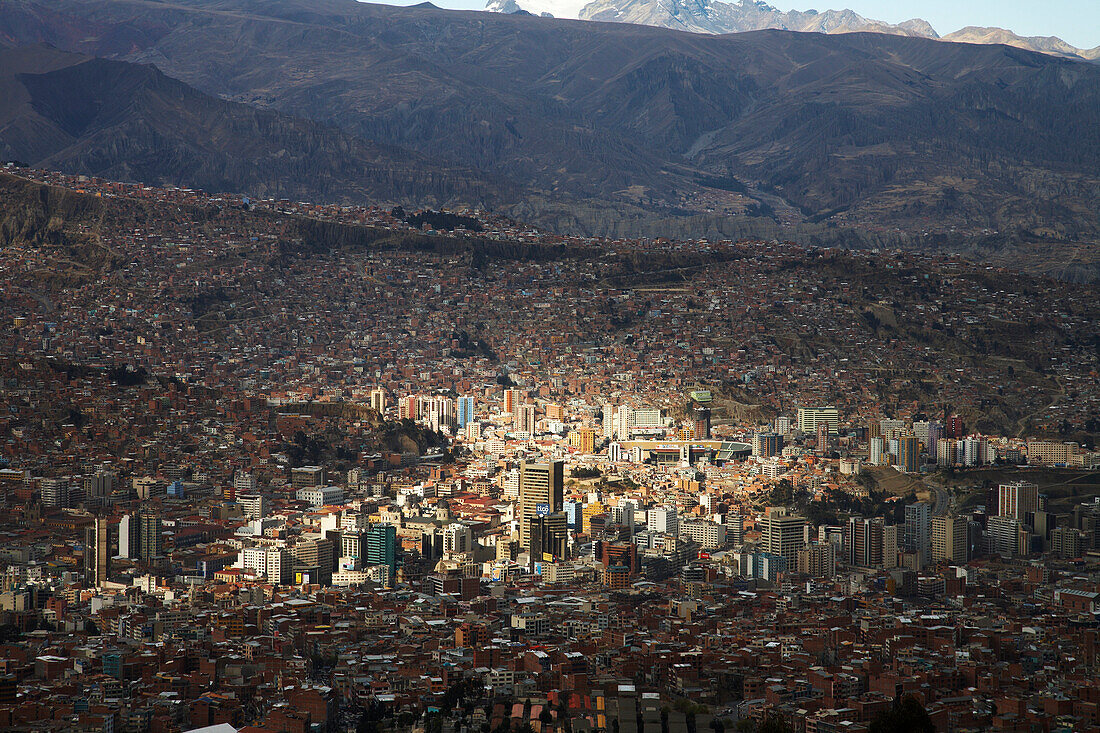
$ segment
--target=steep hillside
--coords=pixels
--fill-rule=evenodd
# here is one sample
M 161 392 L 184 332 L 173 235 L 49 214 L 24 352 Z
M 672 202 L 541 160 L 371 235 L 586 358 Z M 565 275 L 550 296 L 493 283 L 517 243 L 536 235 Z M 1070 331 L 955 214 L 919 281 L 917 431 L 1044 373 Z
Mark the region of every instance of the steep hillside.
M 1100 228 L 1100 67 L 1001 46 L 956 44 L 909 37 L 861 33 L 831 35 L 764 31 L 724 36 L 690 34 L 627 24 L 584 23 L 515 15 L 379 6 L 343 0 L 178 0 L 172 4 L 142 0 L 54 0 L 48 13 L 35 0 L 15 0 L 0 6 L 0 24 L 15 42 L 45 41 L 78 51 L 149 63 L 207 94 L 340 128 L 347 136 L 418 152 L 432 184 L 464 189 L 452 180 L 456 167 L 514 187 L 495 207 L 519 218 L 562 229 L 591 232 L 801 238 L 824 243 L 989 249 L 1017 244 L 1092 248 Z M 95 32 L 74 35 L 82 24 Z
M 443 201 L 493 202 L 499 189 L 471 171 L 432 164 L 413 153 L 366 142 L 333 127 L 210 97 L 160 73 L 155 67 L 69 54 L 40 46 L 0 51 L 0 160 L 18 160 L 32 165 L 125 180 L 189 185 L 215 191 L 247 191 L 257 195 L 339 201 L 372 200 L 432 204 Z

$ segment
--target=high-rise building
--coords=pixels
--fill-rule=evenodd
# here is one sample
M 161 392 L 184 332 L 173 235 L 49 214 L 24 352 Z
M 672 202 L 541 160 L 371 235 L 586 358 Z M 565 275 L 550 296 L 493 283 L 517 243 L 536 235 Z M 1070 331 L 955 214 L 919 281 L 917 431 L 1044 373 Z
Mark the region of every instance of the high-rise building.
M 957 459 L 957 440 L 950 438 L 939 438 L 936 444 L 936 461 L 938 466 L 951 466 L 955 464 Z
M 987 529 L 990 552 L 1007 557 L 1013 557 L 1028 554 L 1028 542 L 1029 534 L 1021 522 L 1013 517 L 1005 515 L 998 515 L 987 518 Z
M 629 405 L 620 405 L 616 411 L 615 416 L 615 436 L 620 440 L 629 440 L 636 423 L 635 418 L 635 410 Z
M 937 516 L 932 518 L 931 527 L 932 561 L 937 562 L 945 561 L 950 563 L 961 564 L 966 562 L 968 558 L 968 521 L 962 517 Z
M 789 417 L 785 416 L 778 416 L 775 420 L 773 426 L 773 431 L 781 436 L 783 436 L 790 432 L 791 421 Z
M 68 478 L 58 478 L 54 479 L 41 479 L 40 484 L 40 496 L 43 507 L 50 508 L 66 508 L 70 506 L 70 483 Z
M 505 389 L 503 396 L 503 413 L 515 414 L 516 408 L 520 405 L 523 400 L 523 394 L 522 390 L 516 389 Z
M 565 513 L 560 511 L 544 515 L 538 515 L 531 519 L 531 533 L 532 545 L 529 551 L 530 563 L 549 562 L 566 558 L 568 547 L 568 534 L 567 519 Z
M 871 568 L 881 567 L 884 563 L 884 521 L 880 518 L 850 517 L 845 527 L 844 542 L 844 559 L 847 564 L 858 567 Z
M 744 541 L 744 518 L 740 512 L 736 511 L 731 511 L 726 515 L 727 537 L 728 543 L 736 547 L 742 545 Z
M 384 390 L 380 388 L 376 388 L 371 391 L 369 396 L 371 409 L 373 409 L 381 415 L 385 415 L 386 405 L 386 394 Z
M 459 428 L 463 428 L 474 419 L 474 412 L 476 404 L 475 398 L 471 396 L 462 396 L 457 399 L 457 424 Z
M 711 436 L 711 412 L 709 408 L 699 407 L 693 408 L 693 427 L 694 439 L 701 440 L 709 440 Z
M 797 552 L 806 545 L 806 522 L 803 517 L 791 514 L 783 507 L 768 507 L 761 522 L 762 534 L 762 546 L 765 551 L 786 558 L 792 567 L 797 559 Z
M 885 444 L 885 439 L 881 436 L 875 436 L 870 439 L 869 450 L 869 462 L 873 465 L 879 466 L 885 464 L 885 455 L 886 451 Z
M 929 561 L 931 555 L 930 522 L 931 517 L 930 506 L 927 502 L 919 502 L 905 506 L 904 551 L 917 553 L 923 565 Z
M 674 507 L 656 507 L 648 510 L 646 518 L 648 531 L 677 536 L 679 532 L 678 513 Z
M 83 477 L 83 489 L 85 497 L 102 499 L 110 496 L 118 484 L 118 474 L 109 471 L 101 470 L 94 474 Z
M 110 542 L 110 524 L 106 518 L 97 517 L 91 526 L 87 527 L 85 533 L 85 576 L 88 584 L 95 587 L 100 587 L 108 581 L 110 556 L 109 552 Z
M 529 436 L 534 436 L 536 432 L 536 415 L 537 407 L 533 404 L 523 404 L 516 407 L 515 427 L 518 432 L 527 434 Z
M 830 436 L 831 432 L 830 425 L 826 422 L 819 422 L 816 427 L 816 447 L 818 452 L 824 454 L 830 450 Z
M 163 551 L 162 522 L 161 517 L 154 513 L 144 512 L 139 515 L 139 559 L 146 561 L 161 556 Z
M 265 517 L 269 509 L 269 503 L 267 497 L 260 494 L 238 494 L 236 498 L 237 503 L 245 517 L 249 519 L 259 519 Z
M 957 439 L 962 438 L 965 434 L 965 428 L 962 419 L 957 415 L 952 415 L 945 421 L 944 432 L 945 437 L 953 438 Z
M 796 564 L 797 572 L 816 578 L 828 579 L 834 577 L 836 564 L 836 547 L 830 543 L 812 543 L 798 550 L 796 554 Z
M 755 433 L 752 439 L 752 455 L 759 457 L 769 457 L 778 455 L 782 452 L 783 444 L 783 438 L 777 433 Z
M 129 514 L 122 516 L 118 525 L 118 557 L 133 559 L 139 557 L 140 547 L 140 524 L 137 516 Z
M 324 467 L 318 466 L 303 466 L 291 469 L 291 482 L 294 489 L 319 487 L 324 486 L 327 482 L 327 473 Z
M 839 425 L 839 412 L 837 408 L 831 407 L 807 408 L 797 408 L 797 419 L 798 429 L 803 432 L 816 434 L 818 423 L 828 423 L 831 434 L 837 432 Z
M 595 431 L 590 428 L 580 428 L 569 435 L 570 445 L 575 448 L 581 453 L 586 454 L 591 454 L 595 452 Z
M 920 469 L 921 444 L 917 437 L 910 435 L 905 435 L 898 438 L 898 467 L 906 473 L 918 473 Z
M 445 558 L 451 555 L 469 553 L 473 551 L 474 538 L 472 529 L 468 524 L 461 522 L 452 522 L 445 527 L 443 533 L 443 549 Z
M 898 566 L 899 547 L 903 544 L 904 525 L 886 525 L 883 529 L 883 565 L 884 569 L 891 569 Z
M 1038 490 L 1037 484 L 1024 481 L 1018 481 L 1007 484 L 1000 484 L 998 492 L 998 506 L 999 514 L 1016 520 L 1023 524 L 1029 523 L 1033 514 L 1039 509 Z
M 544 463 L 530 463 L 525 461 L 520 464 L 519 488 L 520 538 L 521 549 L 531 551 L 531 520 L 536 516 L 562 511 L 564 487 L 564 461 L 555 461 Z
M 608 460 L 613 463 L 616 463 L 624 460 L 624 456 L 622 446 L 616 442 L 611 442 L 607 448 L 607 452 Z
M 366 532 L 365 540 L 366 548 L 364 566 L 387 565 L 390 569 L 389 577 L 392 581 L 396 579 L 397 568 L 396 555 L 397 539 L 395 526 L 388 524 L 374 524 Z

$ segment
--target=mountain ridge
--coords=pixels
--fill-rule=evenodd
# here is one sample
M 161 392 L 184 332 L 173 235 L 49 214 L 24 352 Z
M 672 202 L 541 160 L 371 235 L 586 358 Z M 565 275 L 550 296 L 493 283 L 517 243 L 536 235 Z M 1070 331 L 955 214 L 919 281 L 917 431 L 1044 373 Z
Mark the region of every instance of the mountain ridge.
M 368 5 L 345 0 L 176 0 L 170 5 L 142 0 L 51 0 L 0 3 L 0 29 L 25 29 L 7 42 L 46 42 L 128 63 L 153 63 L 167 75 L 210 97 L 328 127 L 363 143 L 416 156 L 401 187 L 366 173 L 340 194 L 367 197 L 367 189 L 427 205 L 471 204 L 468 188 L 494 181 L 493 196 L 479 199 L 499 213 L 555 231 L 595 235 L 791 239 L 825 245 L 929 248 L 990 253 L 1035 245 L 1045 268 L 1062 267 L 1054 252 L 1092 252 L 1100 238 L 1100 67 L 1002 45 L 973 45 L 874 33 L 820 34 L 767 30 L 728 35 L 697 34 L 631 24 L 572 21 L 491 13 Z M 38 24 L 13 22 L 19 10 L 38 19 Z M 208 133 L 193 119 L 195 135 Z
M 737 3 L 718 0 L 599 0 L 572 2 L 557 0 L 490 0 L 485 9 L 491 12 L 514 13 L 521 10 L 536 15 L 574 18 L 582 20 L 631 23 L 700 33 L 723 34 L 769 29 L 823 33 L 873 32 L 981 44 L 1003 44 L 1047 54 L 1100 62 L 1100 46 L 1092 49 L 1077 48 L 1057 37 L 1024 37 L 1002 28 L 984 28 L 969 26 L 942 37 L 926 20 L 915 18 L 894 24 L 865 17 L 849 9 L 817 11 L 781 11 L 761 0 L 741 0 Z

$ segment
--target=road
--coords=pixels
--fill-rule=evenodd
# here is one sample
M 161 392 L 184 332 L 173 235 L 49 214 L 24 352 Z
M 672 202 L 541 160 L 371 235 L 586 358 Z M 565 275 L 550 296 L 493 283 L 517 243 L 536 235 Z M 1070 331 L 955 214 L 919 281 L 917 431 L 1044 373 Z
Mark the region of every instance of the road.
M 931 516 L 943 516 L 947 514 L 951 506 L 951 502 L 950 497 L 947 491 L 942 485 L 935 483 L 930 478 L 925 478 L 924 482 L 934 494 L 933 506 L 931 512 Z

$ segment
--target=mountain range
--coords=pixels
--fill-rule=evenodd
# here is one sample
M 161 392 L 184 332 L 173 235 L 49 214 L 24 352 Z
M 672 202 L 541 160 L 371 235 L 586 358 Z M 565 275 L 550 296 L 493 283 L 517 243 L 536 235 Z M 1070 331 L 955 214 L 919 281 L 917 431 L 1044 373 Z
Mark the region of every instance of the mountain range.
M 1071 58 L 1100 61 L 1100 46 L 1090 49 L 1079 49 L 1056 37 L 1023 37 L 1002 28 L 967 27 L 941 37 L 927 21 L 917 18 L 894 24 L 866 18 L 849 9 L 818 11 L 781 11 L 761 0 L 741 0 L 737 3 L 718 0 L 537 0 L 490 0 L 485 10 L 507 13 L 525 12 L 536 15 L 587 20 L 632 23 L 702 33 L 725 34 L 767 29 L 825 33 L 871 32 L 939 39 L 951 42 L 986 44 L 1002 44 Z
M 823 34 L 765 30 L 729 35 L 697 34 L 632 24 L 583 22 L 493 13 L 369 5 L 346 0 L 8 0 L 0 8 L 0 100 L 0 156 L 77 173 L 301 199 L 484 207 L 558 231 L 612 235 L 787 238 L 823 244 L 922 247 L 1033 261 L 1035 269 L 1080 279 L 1100 275 L 1100 66 L 1004 46 L 949 43 L 912 36 L 869 33 Z

